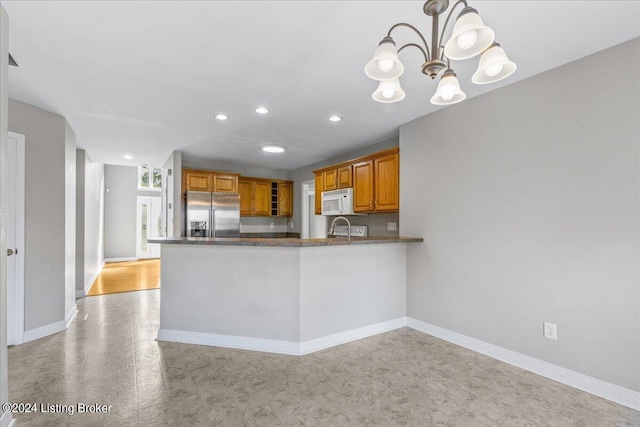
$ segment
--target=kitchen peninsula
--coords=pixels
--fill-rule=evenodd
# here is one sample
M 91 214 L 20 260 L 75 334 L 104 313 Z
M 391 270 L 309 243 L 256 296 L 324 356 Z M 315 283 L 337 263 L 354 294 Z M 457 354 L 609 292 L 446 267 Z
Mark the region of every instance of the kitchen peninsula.
M 246 238 L 157 238 L 149 241 L 161 244 L 161 314 L 158 340 L 236 348 L 296 355 L 301 355 L 404 326 L 406 311 L 406 243 L 422 242 L 421 238 L 282 239 Z

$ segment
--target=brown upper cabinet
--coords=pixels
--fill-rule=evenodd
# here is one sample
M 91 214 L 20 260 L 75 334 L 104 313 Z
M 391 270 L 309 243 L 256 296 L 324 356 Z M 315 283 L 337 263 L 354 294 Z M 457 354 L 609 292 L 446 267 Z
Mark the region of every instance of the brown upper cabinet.
M 221 192 L 238 192 L 238 174 L 223 172 L 200 170 L 183 169 L 183 187 L 184 191 L 198 191 Z
M 324 191 L 328 191 L 333 190 L 344 188 L 349 188 L 353 186 L 352 179 L 352 165 L 344 165 L 332 169 L 323 171 L 322 175 L 323 177 L 323 185 Z
M 293 182 L 278 182 L 277 186 L 278 200 L 277 207 L 278 205 L 278 216 L 293 216 Z
M 238 192 L 240 196 L 240 216 L 271 216 L 271 180 L 267 180 L 258 178 L 249 178 L 241 177 L 238 181 Z
M 314 171 L 315 177 L 316 204 L 315 209 L 316 214 L 321 214 L 321 192 L 352 187 L 354 191 L 354 211 L 362 213 L 387 212 L 399 211 L 399 148 L 394 148 Z
M 241 177 L 238 181 L 238 192 L 240 196 L 240 216 L 293 216 L 293 182 L 289 181 L 275 181 L 268 179 L 261 178 Z

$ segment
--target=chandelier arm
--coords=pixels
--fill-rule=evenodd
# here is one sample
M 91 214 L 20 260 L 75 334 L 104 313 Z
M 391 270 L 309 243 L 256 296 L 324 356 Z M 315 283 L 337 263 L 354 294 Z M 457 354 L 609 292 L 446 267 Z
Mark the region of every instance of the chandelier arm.
M 425 56 L 426 61 L 429 61 L 431 54 L 429 49 L 428 44 L 424 37 L 418 29 L 411 25 L 406 23 L 397 23 L 390 28 L 387 35 L 390 37 L 392 31 L 396 28 L 400 26 L 407 27 L 411 29 L 419 36 L 422 41 L 424 45 L 424 50 L 421 46 L 414 44 L 408 44 L 402 47 L 410 46 L 410 45 L 418 47 L 422 51 Z M 467 1 L 465 0 L 459 0 L 462 1 Z M 402 49 L 401 48 L 398 52 Z
M 428 62 L 429 60 L 427 54 L 427 53 L 420 45 L 413 43 L 409 43 L 404 45 L 398 49 L 398 53 L 404 49 L 410 46 L 412 46 L 418 48 L 423 54 L 425 58 L 425 62 Z
M 437 44 L 438 46 L 442 45 L 443 37 L 450 19 L 456 7 L 460 4 L 464 4 L 465 7 L 469 6 L 468 5 L 466 0 L 458 0 L 451 9 L 446 19 L 440 35 L 440 37 Z M 443 54 L 444 56 L 444 51 Z

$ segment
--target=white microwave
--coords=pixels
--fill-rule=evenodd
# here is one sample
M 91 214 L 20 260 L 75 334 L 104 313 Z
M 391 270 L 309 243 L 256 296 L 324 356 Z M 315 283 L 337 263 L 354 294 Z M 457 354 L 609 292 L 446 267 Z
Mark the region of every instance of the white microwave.
M 342 189 L 322 192 L 321 199 L 322 206 L 321 207 L 321 214 L 326 216 L 335 215 L 367 215 L 365 214 L 358 214 L 354 213 L 354 203 L 353 188 Z

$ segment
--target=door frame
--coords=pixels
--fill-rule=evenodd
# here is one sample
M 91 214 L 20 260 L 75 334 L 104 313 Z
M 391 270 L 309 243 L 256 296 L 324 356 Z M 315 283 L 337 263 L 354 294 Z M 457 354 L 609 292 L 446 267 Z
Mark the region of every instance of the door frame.
M 152 199 L 156 199 L 158 204 L 160 205 L 160 215 L 162 218 L 162 203 L 161 196 L 142 196 L 138 195 L 136 201 L 136 259 L 149 259 L 151 254 L 150 252 L 149 243 L 147 253 L 143 254 L 141 251 L 141 209 L 140 211 L 141 202 L 148 200 L 149 202 L 147 216 L 147 234 L 148 238 L 151 230 L 151 226 L 150 222 L 152 211 Z
M 15 311 L 16 317 L 14 326 L 15 328 L 15 346 L 24 343 L 24 322 L 25 304 L 24 300 L 25 294 L 24 272 L 25 268 L 25 184 L 26 177 L 25 172 L 25 143 L 26 139 L 25 135 L 9 131 L 7 137 L 16 140 L 16 192 L 15 197 L 16 209 L 15 224 L 16 240 L 15 245 L 18 250 L 16 257 L 15 283 L 16 289 Z M 7 328 L 12 327 L 12 324 L 7 317 Z M 7 223 L 7 228 L 11 225 Z M 9 281 L 6 286 L 10 286 Z

